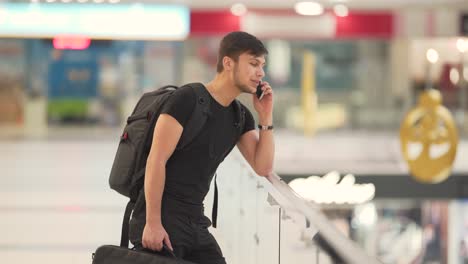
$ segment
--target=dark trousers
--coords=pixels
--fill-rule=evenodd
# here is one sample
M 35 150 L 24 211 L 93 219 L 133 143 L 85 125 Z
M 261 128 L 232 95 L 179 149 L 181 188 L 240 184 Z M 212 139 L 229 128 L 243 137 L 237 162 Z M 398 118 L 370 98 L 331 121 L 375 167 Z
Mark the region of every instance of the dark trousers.
M 208 230 L 208 227 L 211 226 L 211 221 L 204 215 L 202 206 L 194 206 L 166 199 L 163 199 L 162 206 L 162 224 L 168 234 L 176 256 L 182 259 L 196 263 L 203 264 L 226 264 L 221 250 L 216 240 Z M 146 208 L 141 205 L 140 197 L 135 207 L 135 210 L 130 223 L 130 238 L 136 249 L 141 248 L 141 239 L 146 217 L 145 210 L 139 210 Z

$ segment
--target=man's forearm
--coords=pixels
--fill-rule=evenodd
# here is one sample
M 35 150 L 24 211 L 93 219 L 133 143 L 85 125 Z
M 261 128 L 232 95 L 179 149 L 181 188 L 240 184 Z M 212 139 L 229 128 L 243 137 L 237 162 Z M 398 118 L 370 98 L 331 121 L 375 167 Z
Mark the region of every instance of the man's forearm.
M 165 163 L 152 160 L 149 158 L 147 163 L 145 179 L 145 183 L 144 190 L 145 188 L 146 210 L 146 222 L 149 223 L 161 224 L 161 205 L 162 195 L 164 190 L 166 170 L 165 172 Z
M 273 167 L 274 159 L 275 148 L 273 130 L 260 130 L 259 135 L 259 141 L 257 145 L 255 157 L 255 165 L 257 169 L 257 173 L 258 173 L 262 176 L 266 176 L 273 171 Z M 259 117 L 259 124 L 264 125 L 272 125 L 272 116 Z

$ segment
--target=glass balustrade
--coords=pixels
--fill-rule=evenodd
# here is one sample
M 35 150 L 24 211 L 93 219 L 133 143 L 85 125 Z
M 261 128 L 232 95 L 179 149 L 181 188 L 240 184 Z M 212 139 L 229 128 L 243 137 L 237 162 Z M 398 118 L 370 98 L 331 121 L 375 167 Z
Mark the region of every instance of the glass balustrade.
M 337 229 L 333 227 L 313 204 L 307 202 L 298 196 L 275 174 L 268 177 L 258 177 L 242 158 L 238 152 L 233 152 L 218 169 L 217 183 L 218 187 L 218 227 L 210 230 L 218 240 L 228 263 L 233 264 L 293 263 L 327 264 L 340 262 L 349 263 L 379 263 L 378 261 L 367 255 L 350 240 L 337 234 Z M 206 215 L 210 215 L 213 202 L 213 185 L 205 201 Z

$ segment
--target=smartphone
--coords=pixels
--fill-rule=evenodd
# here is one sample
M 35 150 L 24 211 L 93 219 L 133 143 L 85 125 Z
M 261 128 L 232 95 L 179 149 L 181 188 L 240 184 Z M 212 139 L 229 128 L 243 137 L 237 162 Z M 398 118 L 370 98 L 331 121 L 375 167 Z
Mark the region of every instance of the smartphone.
M 262 91 L 261 87 L 262 89 L 261 81 L 260 81 L 257 87 L 256 94 L 258 99 L 260 100 L 262 99 L 264 95 L 264 91 Z

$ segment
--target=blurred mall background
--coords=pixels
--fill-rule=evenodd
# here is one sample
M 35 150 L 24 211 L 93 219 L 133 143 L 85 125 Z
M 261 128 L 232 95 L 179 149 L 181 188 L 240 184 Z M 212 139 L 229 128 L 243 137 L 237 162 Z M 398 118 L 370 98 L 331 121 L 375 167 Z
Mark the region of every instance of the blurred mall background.
M 2 183 L 0 187 L 0 259 L 8 263 L 91 263 L 90 253 L 101 244 L 119 242 L 120 223 L 126 199 L 109 189 L 107 180 L 123 126 L 141 94 L 168 84 L 180 85 L 190 82 L 207 82 L 214 76 L 218 44 L 224 34 L 237 30 L 248 31 L 263 40 L 269 50 L 265 78 L 275 90 L 274 124 L 277 143 L 275 171 L 308 201 L 314 202 L 343 233 L 367 253 L 385 263 L 468 263 L 468 53 L 468 2 L 463 0 L 322 0 L 303 5 L 293 0 L 272 1 L 156 0 L 1 0 L 0 5 L 0 166 Z M 420 94 L 428 89 L 438 90 L 453 119 L 437 124 L 439 128 L 452 121 L 459 139 L 450 149 L 456 148 L 456 156 L 446 164 L 448 170 L 443 181 L 420 181 L 413 176 L 401 146 L 400 129 L 409 111 L 417 107 Z M 232 263 L 276 263 L 263 260 L 268 251 L 256 251 L 256 257 L 247 261 L 231 256 Z M 277 263 L 326 263 L 315 259 L 308 261 L 293 260 L 284 256 Z M 336 185 L 342 177 L 350 189 L 342 193 Z M 248 107 L 252 106 L 250 97 L 243 95 L 241 99 Z M 308 243 L 302 235 L 300 249 L 307 249 Z

